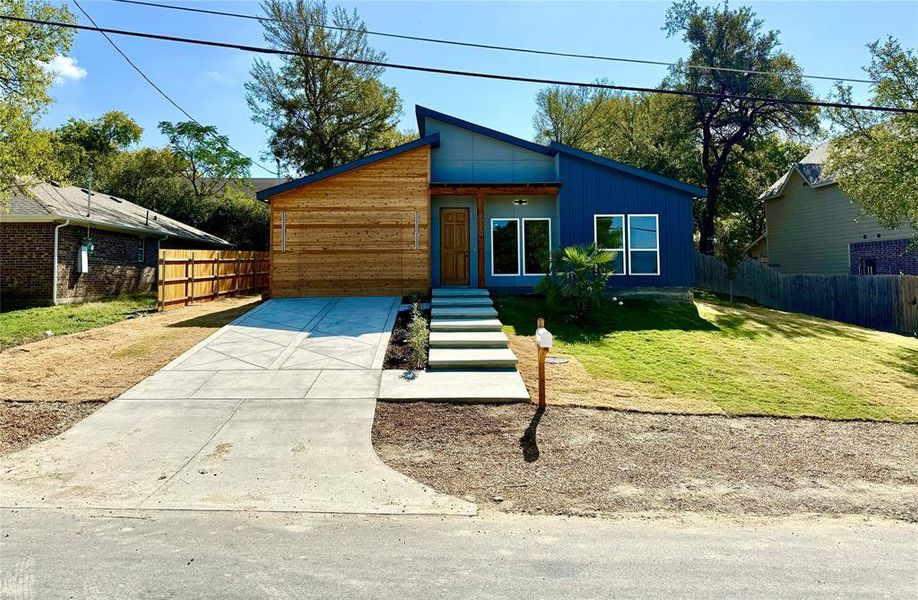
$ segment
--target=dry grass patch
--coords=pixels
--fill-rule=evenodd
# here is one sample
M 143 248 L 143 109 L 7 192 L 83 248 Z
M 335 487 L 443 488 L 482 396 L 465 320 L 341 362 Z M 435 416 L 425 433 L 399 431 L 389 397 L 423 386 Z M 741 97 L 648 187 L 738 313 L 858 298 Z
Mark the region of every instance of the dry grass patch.
M 251 309 L 260 301 L 254 297 L 240 297 L 226 299 L 144 316 L 69 335 L 54 337 L 0 352 L 0 360 L 4 367 L 0 377 L 0 401 L 59 401 L 74 402 L 110 400 L 150 375 L 219 328 Z

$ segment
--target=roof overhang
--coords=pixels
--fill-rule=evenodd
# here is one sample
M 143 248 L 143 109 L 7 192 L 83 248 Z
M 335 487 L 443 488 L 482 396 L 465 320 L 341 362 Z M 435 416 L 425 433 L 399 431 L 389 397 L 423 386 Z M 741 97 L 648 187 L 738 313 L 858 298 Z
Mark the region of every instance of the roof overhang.
M 430 194 L 435 195 L 476 195 L 480 193 L 487 195 L 556 195 L 561 187 L 561 182 L 504 183 L 474 183 L 460 182 L 454 183 L 444 182 L 430 183 Z
M 275 195 L 329 178 L 366 166 L 382 161 L 400 154 L 426 146 L 435 148 L 440 145 L 440 135 L 435 133 L 403 144 L 324 171 L 293 180 L 262 190 L 255 195 L 258 200 L 266 200 Z
M 215 245 L 219 246 L 232 247 L 233 244 L 215 236 L 213 240 L 191 237 L 178 233 L 125 225 L 118 225 L 85 218 L 59 215 L 1 215 L 0 223 L 66 223 L 70 225 L 85 226 L 101 230 L 128 233 L 141 236 L 161 239 L 170 238 L 179 239 L 191 242 Z

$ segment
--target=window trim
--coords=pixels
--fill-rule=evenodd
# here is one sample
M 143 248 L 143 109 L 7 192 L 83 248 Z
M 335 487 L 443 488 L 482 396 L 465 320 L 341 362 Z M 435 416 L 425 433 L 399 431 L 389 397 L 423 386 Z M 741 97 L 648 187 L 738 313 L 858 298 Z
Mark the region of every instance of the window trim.
M 660 236 L 659 214 L 641 213 L 627 214 L 628 261 L 628 274 L 632 276 L 661 276 Z M 654 249 L 646 248 L 633 249 L 631 246 L 631 217 L 653 217 L 655 221 L 656 234 L 655 239 L 656 243 Z M 656 252 L 656 273 L 636 273 L 632 272 L 632 263 L 630 255 L 631 252 Z
M 493 277 L 517 277 L 521 276 L 520 262 L 521 246 L 521 226 L 519 217 L 492 217 L 489 224 L 490 228 L 490 258 L 491 262 L 490 275 Z M 499 274 L 495 273 L 495 267 L 494 252 L 495 248 L 494 239 L 494 221 L 517 221 L 517 241 L 516 264 L 517 269 L 515 273 L 509 273 Z
M 548 244 L 549 260 L 551 262 L 552 240 L 552 221 L 551 217 L 522 217 L 521 232 L 522 232 L 520 248 L 522 276 L 544 276 L 548 274 L 547 272 L 537 273 L 531 273 L 526 271 L 526 235 L 525 233 L 526 229 L 525 225 L 527 221 L 548 221 Z M 550 270 L 550 262 L 549 263 Z
M 146 252 L 145 245 L 146 243 L 145 238 L 140 237 L 140 244 L 137 250 L 136 257 L 136 263 L 141 264 L 145 264 L 146 260 Z
M 613 277 L 620 276 L 624 276 L 628 275 L 629 262 L 626 248 L 627 224 L 626 215 L 622 213 L 616 214 L 609 214 L 601 213 L 599 214 L 594 214 L 594 242 L 599 248 L 598 239 L 598 218 L 610 218 L 621 217 L 623 230 L 622 245 L 621 249 L 615 248 L 600 248 L 601 250 L 609 252 L 620 252 L 622 256 L 623 268 L 621 273 L 613 273 Z

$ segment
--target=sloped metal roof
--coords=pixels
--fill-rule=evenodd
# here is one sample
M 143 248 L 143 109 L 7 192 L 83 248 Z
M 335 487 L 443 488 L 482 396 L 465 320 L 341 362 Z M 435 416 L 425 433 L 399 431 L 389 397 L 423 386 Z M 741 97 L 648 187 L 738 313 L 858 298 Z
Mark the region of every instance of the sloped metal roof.
M 30 221 L 69 220 L 105 228 L 120 230 L 160 237 L 166 236 L 210 244 L 230 246 L 230 243 L 218 237 L 156 212 L 147 209 L 123 199 L 97 191 L 93 192 L 89 203 L 87 190 L 73 186 L 66 186 L 53 183 L 40 183 L 27 188 L 21 188 L 12 194 L 9 203 L 9 212 L 0 216 L 0 220 Z

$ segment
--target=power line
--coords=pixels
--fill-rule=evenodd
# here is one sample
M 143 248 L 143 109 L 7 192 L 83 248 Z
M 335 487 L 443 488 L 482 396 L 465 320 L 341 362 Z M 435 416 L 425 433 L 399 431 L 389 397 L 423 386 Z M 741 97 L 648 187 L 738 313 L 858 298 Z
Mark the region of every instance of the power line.
M 92 17 L 80 4 L 78 0 L 73 0 L 75 5 L 111 45 L 138 74 L 164 98 L 189 119 L 198 125 L 204 128 L 204 125 L 196 119 L 166 93 L 140 69 L 138 65 L 109 37 L 108 33 L 98 26 L 96 22 Z M 252 164 L 274 175 L 274 172 L 244 154 L 231 145 L 227 143 L 228 147 L 248 160 Z
M 469 71 L 341 57 L 232 43 L 108 28 L 93 27 L 62 22 L 40 20 L 23 17 L 0 15 L 0 19 L 81 30 L 102 32 L 133 37 L 244 51 L 259 54 L 289 56 L 410 71 L 496 80 L 612 90 L 628 92 L 651 93 L 691 97 L 700 97 L 727 100 L 741 100 L 765 103 L 828 108 L 853 109 L 905 114 L 918 114 L 918 109 L 855 104 L 756 96 L 741 96 L 724 93 L 617 85 L 604 83 L 573 81 Z
M 693 64 L 684 64 L 662 61 L 608 56 L 497 45 L 401 34 L 317 23 L 310 24 L 338 31 L 365 33 L 369 35 L 399 39 L 474 48 L 550 56 L 605 61 L 630 63 L 704 70 L 721 71 L 747 74 L 766 75 L 783 78 L 787 76 L 777 72 Z M 114 2 L 196 13 L 253 20 L 261 22 L 269 21 L 278 22 L 276 18 L 224 11 L 180 6 L 140 0 L 113 0 Z M 802 74 L 801 77 L 809 79 L 873 84 L 878 83 L 874 80 Z

